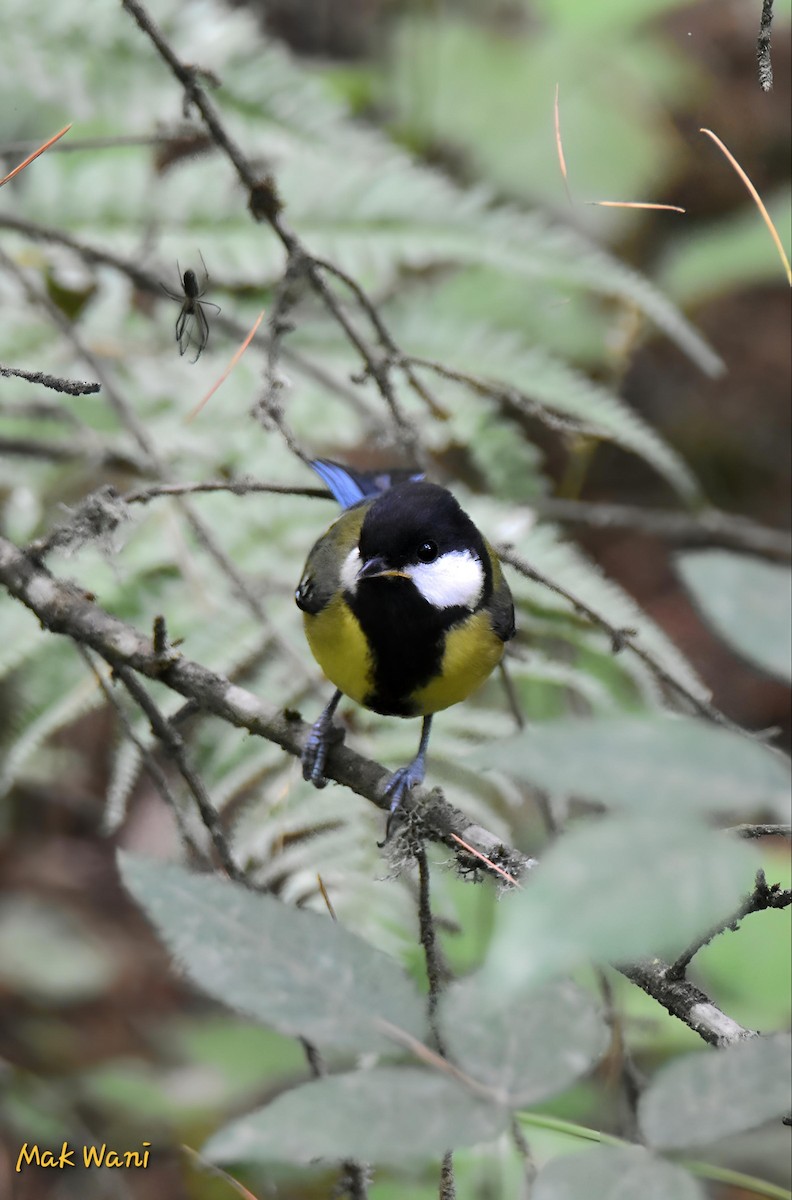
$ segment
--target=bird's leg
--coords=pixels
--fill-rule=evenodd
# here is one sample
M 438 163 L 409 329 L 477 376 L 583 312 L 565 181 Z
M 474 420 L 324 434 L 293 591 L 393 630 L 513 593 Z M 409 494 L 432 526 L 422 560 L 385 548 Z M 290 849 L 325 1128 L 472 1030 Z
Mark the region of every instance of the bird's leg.
M 326 787 L 327 780 L 323 774 L 331 744 L 343 739 L 343 731 L 334 726 L 332 719 L 342 695 L 341 690 L 337 690 L 310 730 L 301 755 L 303 778 L 313 783 L 316 788 Z
M 410 763 L 394 772 L 385 789 L 385 795 L 390 797 L 390 805 L 385 837 L 386 843 L 389 838 L 393 821 L 406 793 L 423 781 L 425 777 L 425 760 L 430 735 L 432 716 L 428 715 L 423 718 L 421 737 L 417 754 Z

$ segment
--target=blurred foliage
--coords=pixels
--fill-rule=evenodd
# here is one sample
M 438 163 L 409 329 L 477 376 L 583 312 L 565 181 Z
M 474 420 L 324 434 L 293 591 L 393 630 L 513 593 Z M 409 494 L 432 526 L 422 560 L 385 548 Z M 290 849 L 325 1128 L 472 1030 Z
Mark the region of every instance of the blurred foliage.
M 516 737 L 498 681 L 436 722 L 428 779 L 499 837 L 532 849 L 545 838 L 532 801 L 540 790 L 563 819 L 571 797 L 625 808 L 598 822 L 579 820 L 548 854 L 534 886 L 498 903 L 493 890 L 433 871 L 433 901 L 449 963 L 462 976 L 443 1016 L 463 1067 L 503 1088 L 494 1109 L 424 1067 L 355 1061 L 350 1052 L 383 1050 L 375 1017 L 422 1031 L 424 977 L 409 874 L 382 879 L 378 814 L 356 796 L 315 792 L 278 748 L 213 721 L 193 718 L 183 733 L 241 864 L 289 908 L 166 865 L 126 867 L 132 890 L 192 980 L 268 1028 L 227 1016 L 149 1023 L 146 1056 L 116 1056 L 50 1081 L 19 1071 L 0 1102 L 2 1122 L 21 1138 L 86 1139 L 78 1112 L 99 1112 L 115 1134 L 211 1144 L 250 1172 L 249 1185 L 304 1197 L 327 1182 L 320 1169 L 293 1164 L 327 1151 L 401 1164 L 376 1176 L 370 1200 L 437 1195 L 427 1156 L 469 1141 L 455 1156 L 459 1197 L 521 1196 L 526 1167 L 503 1130 L 517 1108 L 540 1173 L 534 1197 L 592 1196 L 632 1169 L 643 1195 L 699 1196 L 691 1174 L 651 1152 L 620 1145 L 587 1153 L 590 1132 L 563 1120 L 617 1129 L 616 1075 L 589 963 L 673 949 L 736 906 L 762 856 L 713 833 L 706 821 L 725 810 L 742 819 L 783 812 L 783 767 L 756 744 L 668 716 L 656 677 L 541 585 L 511 574 L 521 633 L 508 665 L 531 731 Z M 622 400 L 617 387 L 637 340 L 659 330 L 711 374 L 719 363 L 678 305 L 779 276 L 777 257 L 752 208 L 668 238 L 652 284 L 590 240 L 625 238 L 645 217 L 586 205 L 586 199 L 655 199 L 692 152 L 667 114 L 709 87 L 699 68 L 661 32 L 658 20 L 685 0 L 548 0 L 502 5 L 409 6 L 395 18 L 384 67 L 300 66 L 280 47 L 264 42 L 251 15 L 204 1 L 158 0 L 151 10 L 182 57 L 222 81 L 212 95 L 244 152 L 274 171 L 288 220 L 307 245 L 366 285 L 403 350 L 503 384 L 513 408 L 425 371 L 437 408 L 431 413 L 406 389 L 399 397 L 438 478 L 450 484 L 481 528 L 620 627 L 634 627 L 661 667 L 699 698 L 707 692 L 682 655 L 631 599 L 530 507 L 550 487 L 537 421 L 565 417 L 644 460 L 686 504 L 702 502 L 701 488 L 678 452 Z M 129 17 L 101 0 L 5 0 L 6 64 L 0 80 L 0 141 L 33 140 L 72 120 L 68 137 L 0 192 L 1 247 L 23 275 L 0 271 L 0 361 L 83 379 L 93 375 L 86 346 L 117 396 L 55 397 L 44 413 L 19 381 L 1 381 L 0 452 L 12 439 L 36 442 L 40 453 L 2 458 L 0 528 L 22 544 L 73 518 L 86 494 L 109 482 L 122 492 L 150 483 L 156 468 L 104 464 L 145 460 L 136 422 L 175 481 L 243 477 L 312 486 L 271 422 L 252 424 L 250 406 L 262 394 L 263 344 L 255 343 L 196 422 L 184 423 L 263 306 L 271 313 L 285 264 L 278 240 L 252 222 L 230 168 L 206 144 L 175 83 Z M 331 504 L 292 496 L 215 495 L 120 506 L 118 526 L 53 553 L 49 565 L 143 630 L 162 612 L 186 654 L 286 707 L 318 712 L 326 690 L 306 650 L 292 596 L 306 551 L 334 514 Z M 148 786 L 140 754 L 112 716 L 113 737 L 85 742 L 85 721 L 105 713 L 106 699 L 71 645 L 46 636 L 23 607 L 0 597 L 1 794 L 12 799 L 58 788 L 103 789 L 105 833 L 123 832 Z M 404 455 L 398 429 L 339 327 L 299 288 L 293 298 L 276 399 L 304 451 L 387 461 Z M 0 984 L 31 1003 L 36 1017 L 20 1033 L 61 1054 L 67 1030 L 45 1015 L 109 995 L 123 977 L 123 960 L 92 940 L 79 915 L 15 891 L 0 909 Z M 697 955 L 695 976 L 736 1019 L 770 1032 L 788 1024 L 787 912 L 759 914 Z M 703 555 L 688 555 L 682 571 L 716 628 L 771 671 L 781 659 L 775 624 L 746 601 L 745 588 L 781 613 L 778 588 L 754 584 L 737 555 L 718 555 L 728 584 L 707 579 Z M 202 254 L 209 268 L 208 297 L 223 306 L 199 363 L 179 357 L 173 334 L 179 305 L 133 282 L 134 267 L 170 287 Z M 650 1071 L 701 1044 L 692 1032 L 614 974 L 628 1044 Z M 414 751 L 414 727 L 345 708 L 351 742 L 363 753 L 395 765 Z M 693 1092 L 736 1130 L 752 1131 L 756 1085 L 741 1108 L 721 1079 L 708 1080 L 701 1051 L 670 1101 Z M 188 513 L 198 514 L 265 608 L 262 622 L 197 535 Z M 310 1028 L 338 1075 L 310 1082 L 294 1035 L 308 1032 Z M 552 134 L 555 83 L 574 206 L 566 205 Z M 207 839 L 178 776 L 172 782 L 186 828 L 203 849 Z M 137 739 L 156 749 L 147 721 L 118 694 Z M 65 338 L 21 280 L 49 299 L 69 322 Z M 784 233 L 789 190 L 766 198 Z M 140 144 L 69 148 L 85 139 L 126 137 Z M 173 716 L 182 700 L 154 685 L 161 710 Z M 341 922 L 326 917 L 316 873 L 320 873 Z M 81 247 L 121 257 L 131 269 L 93 260 Z M 739 600 L 739 630 L 723 608 L 723 597 Z M 787 27 L 789 4 L 777 5 L 776 37 Z M 421 1162 L 404 1165 L 423 1136 Z

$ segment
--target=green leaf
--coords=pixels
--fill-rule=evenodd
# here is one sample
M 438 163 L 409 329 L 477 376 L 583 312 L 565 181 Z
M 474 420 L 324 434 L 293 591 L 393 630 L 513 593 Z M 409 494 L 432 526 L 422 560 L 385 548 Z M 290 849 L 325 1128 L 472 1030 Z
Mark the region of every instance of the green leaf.
M 784 1115 L 792 1105 L 792 1040 L 787 1033 L 764 1037 L 755 1037 L 737 1045 L 693 1054 L 664 1067 L 641 1098 L 639 1113 L 641 1127 L 649 1143 L 662 1148 L 688 1147 L 721 1140 L 754 1127 L 770 1119 Z
M 532 1193 L 532 1200 L 635 1200 L 639 1197 L 643 1200 L 703 1200 L 703 1193 L 689 1173 L 680 1167 L 657 1158 L 641 1147 L 603 1147 L 552 1161 L 538 1175 Z
M 491 1139 L 504 1130 L 509 1118 L 508 1111 L 465 1090 L 457 1081 L 419 1068 L 379 1067 L 371 1070 L 326 1077 L 286 1092 L 270 1104 L 216 1132 L 202 1151 L 208 1158 L 220 1161 L 284 1161 L 306 1163 L 319 1158 L 353 1158 L 367 1162 L 400 1164 L 406 1159 L 436 1158 L 449 1149 Z
M 474 976 L 454 986 L 442 1000 L 441 1024 L 453 1061 L 476 1080 L 504 1093 L 504 1102 L 513 1105 L 530 1105 L 564 1090 L 602 1057 L 609 1043 L 609 1032 L 592 997 L 570 981 L 560 981 L 531 993 L 503 999 L 482 986 L 481 976 Z
M 660 282 L 679 303 L 687 306 L 700 305 L 709 299 L 736 290 L 780 283 L 783 278 L 783 268 L 776 248 L 753 203 L 748 199 L 740 210 L 720 220 L 707 222 L 699 231 L 677 238 L 659 267 Z M 792 219 L 792 194 L 787 190 L 762 196 L 777 230 L 789 230 Z
M 710 550 L 679 555 L 677 560 L 684 581 L 702 612 L 724 639 L 741 654 L 771 674 L 787 680 L 792 679 L 792 575 L 787 567 L 724 551 Z
M 589 961 L 631 961 L 648 954 L 679 954 L 693 939 L 736 908 L 757 867 L 755 856 L 743 842 L 697 826 L 621 817 L 607 818 L 579 826 L 560 838 L 526 880 L 524 890 L 509 896 L 499 905 L 498 921 L 483 977 L 508 995 Z
M 703 721 L 658 715 L 653 717 L 571 718 L 546 722 L 472 753 L 469 758 L 483 767 L 489 765 L 554 794 L 563 794 L 660 815 L 669 811 L 693 818 L 706 813 L 743 813 L 748 809 L 767 809 L 786 820 L 789 811 L 790 775 L 787 761 L 756 741 Z
M 590 435 L 611 441 L 644 458 L 681 496 L 694 503 L 701 496 L 699 484 L 677 452 L 637 413 L 614 390 L 594 380 L 519 335 L 479 321 L 465 320 L 466 337 L 459 339 L 460 318 L 446 315 L 438 305 L 429 324 L 415 304 L 404 301 L 396 309 L 395 325 L 401 341 L 414 355 L 442 362 L 457 370 L 513 387 L 512 405 L 531 415 L 533 405 L 581 423 Z M 460 384 L 439 382 L 431 372 L 420 372 L 440 397 L 447 397 L 455 414 L 460 392 Z M 493 402 L 478 401 L 480 410 L 491 413 Z
M 123 853 L 118 857 L 124 883 L 155 925 L 162 938 L 195 983 L 215 998 L 283 1033 L 305 1037 L 321 1045 L 357 1051 L 391 1049 L 393 1044 L 377 1024 L 384 1020 L 422 1039 L 424 1032 L 423 1005 L 409 980 L 394 961 L 325 916 L 291 907 L 273 898 L 213 876 L 197 875 L 174 864 L 149 860 Z

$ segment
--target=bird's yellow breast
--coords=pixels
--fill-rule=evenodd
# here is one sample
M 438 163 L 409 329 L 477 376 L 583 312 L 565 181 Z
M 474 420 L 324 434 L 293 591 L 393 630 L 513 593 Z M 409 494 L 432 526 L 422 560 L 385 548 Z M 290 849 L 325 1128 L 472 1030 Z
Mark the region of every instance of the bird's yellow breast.
M 485 609 L 465 619 L 446 633 L 439 673 L 427 683 L 415 690 L 410 697 L 414 716 L 425 716 L 449 707 L 465 699 L 484 682 L 501 659 L 504 647 L 502 640 L 494 633 L 489 615 Z M 347 696 L 363 706 L 374 689 L 374 661 L 360 624 L 342 596 L 338 594 L 316 615 L 304 613 L 305 632 L 313 655 L 328 679 Z M 405 640 L 410 637 L 408 626 L 405 630 Z
M 502 658 L 504 645 L 493 631 L 489 614 L 486 610 L 480 610 L 447 631 L 440 673 L 413 694 L 417 715 L 427 715 L 449 707 L 465 699 L 485 681 Z
M 341 593 L 337 593 L 323 609 L 315 615 L 304 613 L 304 628 L 311 651 L 325 675 L 341 691 L 359 704 L 364 704 L 366 696 L 371 692 L 373 683 L 373 663 L 367 642 L 359 623 Z

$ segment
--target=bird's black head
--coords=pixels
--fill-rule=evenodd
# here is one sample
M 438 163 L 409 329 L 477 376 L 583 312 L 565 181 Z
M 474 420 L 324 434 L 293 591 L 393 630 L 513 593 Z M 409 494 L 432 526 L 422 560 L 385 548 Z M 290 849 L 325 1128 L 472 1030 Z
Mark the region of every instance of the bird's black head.
M 450 492 L 440 486 L 425 482 L 407 482 L 392 487 L 373 503 L 363 522 L 357 551 L 346 565 L 345 580 L 352 591 L 376 581 L 406 579 L 415 587 L 426 602 L 436 609 L 476 609 L 491 591 L 491 566 L 481 534 Z

